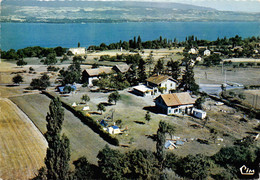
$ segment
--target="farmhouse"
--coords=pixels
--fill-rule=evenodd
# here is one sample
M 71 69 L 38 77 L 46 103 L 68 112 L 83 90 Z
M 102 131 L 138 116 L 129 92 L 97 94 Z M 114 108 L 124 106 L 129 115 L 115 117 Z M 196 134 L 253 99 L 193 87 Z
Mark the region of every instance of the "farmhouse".
M 168 115 L 185 113 L 190 114 L 192 110 L 193 106 L 195 102 L 195 99 L 192 98 L 188 92 L 185 92 L 181 93 L 165 94 L 158 96 L 155 100 L 155 104 L 158 109 L 159 110 L 163 113 L 167 114 Z
M 163 93 L 171 93 L 175 91 L 176 90 L 177 82 L 177 81 L 170 77 L 165 75 L 154 75 L 147 79 L 146 78 L 146 83 L 147 87 L 151 88 L 153 91 L 153 95 L 159 93 L 159 89 L 160 87 L 163 91 Z
M 78 55 L 85 55 L 86 53 L 86 49 L 82 47 L 77 47 L 79 48 L 71 48 L 67 51 L 71 51 L 73 53 L 71 54 Z
M 124 73 L 128 72 L 128 71 L 130 68 L 130 66 L 126 64 L 120 64 L 122 65 L 117 65 L 113 66 L 113 70 L 116 72 Z
M 83 82 L 87 82 L 89 86 L 93 86 L 93 80 L 97 79 L 103 74 L 111 74 L 113 72 L 112 67 L 101 67 L 99 68 L 89 69 L 85 69 L 82 73 L 82 80 Z

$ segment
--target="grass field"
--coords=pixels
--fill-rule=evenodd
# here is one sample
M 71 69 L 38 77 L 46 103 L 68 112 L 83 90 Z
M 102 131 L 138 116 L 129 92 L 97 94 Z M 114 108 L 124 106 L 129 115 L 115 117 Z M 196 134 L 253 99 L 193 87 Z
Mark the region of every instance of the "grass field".
M 123 129 L 127 127 L 129 129 L 121 135 L 117 135 L 118 138 L 121 144 L 129 145 L 129 148 L 124 150 L 142 149 L 146 149 L 154 151 L 156 150 L 156 142 L 151 138 L 156 134 L 158 127 L 159 120 L 163 120 L 172 124 L 176 127 L 176 131 L 174 135 L 179 137 L 182 139 L 188 139 L 189 141 L 173 152 L 181 156 L 200 153 L 208 155 L 212 155 L 218 151 L 221 147 L 231 145 L 235 139 L 239 139 L 247 135 L 246 131 L 254 131 L 253 128 L 257 126 L 257 120 L 252 120 L 247 123 L 240 122 L 241 117 L 243 117 L 242 112 L 236 112 L 235 109 L 224 106 L 218 107 L 214 105 L 215 102 L 211 100 L 205 103 L 205 107 L 210 119 L 207 124 L 207 128 L 194 128 L 193 125 L 198 125 L 202 127 L 203 121 L 189 116 L 180 117 L 168 116 L 161 114 L 151 113 L 152 120 L 149 123 L 144 119 L 146 111 L 142 108 L 154 105 L 152 97 L 140 97 L 130 93 L 125 90 L 120 92 L 121 96 L 121 100 L 118 101 L 116 105 L 112 105 L 106 106 L 106 111 L 101 115 L 92 114 L 91 116 L 96 120 L 100 120 L 106 116 L 111 114 L 110 110 L 114 109 L 114 121 L 108 123 L 111 125 L 117 120 L 122 120 L 121 128 Z M 91 112 L 97 111 L 96 105 L 102 102 L 107 102 L 108 93 L 95 93 L 87 92 L 87 93 L 91 100 L 88 103 Z M 70 104 L 74 102 L 80 104 L 80 97 L 86 92 L 79 92 L 68 97 L 61 97 Z M 225 141 L 213 143 L 212 135 L 209 130 L 214 127 L 218 132 L 217 136 Z M 211 143 L 209 145 L 203 144 L 196 141 L 197 138 L 207 140 Z M 76 109 L 80 110 L 85 105 L 79 105 Z
M 65 118 L 62 129 L 62 133 L 63 133 L 68 137 L 70 141 L 71 153 L 71 160 L 73 161 L 77 159 L 81 156 L 86 156 L 88 160 L 92 163 L 96 164 L 98 162 L 96 157 L 99 151 L 105 146 L 106 142 L 97 134 L 92 131 L 89 127 L 85 125 L 77 118 L 73 114 L 66 110 L 65 111 Z M 50 101 L 50 99 L 44 95 L 38 94 L 40 95 L 28 95 L 16 97 L 10 99 L 19 106 L 30 118 L 36 125 L 42 133 L 46 133 L 46 122 L 45 118 L 47 114 Z
M 232 89 L 234 90 L 229 90 L 228 93 L 231 91 L 238 95 L 241 94 L 245 95 L 245 100 L 243 100 L 243 104 L 247 106 L 252 107 L 258 109 L 260 109 L 260 90 L 258 89 L 251 90 L 239 89 Z
M 203 66 L 198 66 L 194 68 L 195 78 L 197 83 L 216 84 L 220 84 L 225 82 L 225 69 L 226 71 L 226 81 L 229 82 L 233 82 L 240 83 L 244 85 L 252 85 L 259 84 L 260 70 L 259 68 L 242 68 L 224 67 L 224 73 L 222 73 L 222 68 L 220 67 L 212 67 L 208 68 Z
M 8 99 L 0 98 L 0 111 L 1 109 L 0 118 L 0 145 L 1 149 L 0 154 L 0 179 L 27 179 L 32 178 L 40 167 L 43 166 L 47 146 L 47 142 L 43 136 L 26 115 L 19 109 Z

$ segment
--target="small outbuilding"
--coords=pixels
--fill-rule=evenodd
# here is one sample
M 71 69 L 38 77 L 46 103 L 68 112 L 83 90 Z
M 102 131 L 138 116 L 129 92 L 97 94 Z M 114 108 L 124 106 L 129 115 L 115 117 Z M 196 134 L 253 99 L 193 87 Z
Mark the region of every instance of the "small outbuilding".
M 121 133 L 121 131 L 118 126 L 110 126 L 112 127 L 108 127 L 108 129 L 107 129 L 110 134 L 117 134 Z
M 139 86 L 134 86 L 133 89 L 133 93 L 138 94 L 136 95 L 144 96 L 151 95 L 153 91 L 154 90 L 150 88 L 145 85 L 137 85 Z
M 169 150 L 175 149 L 178 147 L 171 141 L 169 139 L 165 144 L 165 146 L 164 144 L 165 149 L 171 149 Z
M 202 119 L 206 118 L 206 112 L 202 110 L 194 108 L 193 108 L 192 112 L 193 116 L 198 117 L 196 118 Z

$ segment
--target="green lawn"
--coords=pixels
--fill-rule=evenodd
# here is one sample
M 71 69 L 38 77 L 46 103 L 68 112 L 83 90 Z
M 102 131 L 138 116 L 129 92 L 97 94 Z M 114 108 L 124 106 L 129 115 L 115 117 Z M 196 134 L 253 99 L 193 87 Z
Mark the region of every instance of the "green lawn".
M 77 159 L 81 156 L 86 156 L 88 160 L 92 163 L 97 164 L 97 159 L 96 157 L 99 151 L 104 147 L 107 142 L 103 140 L 100 136 L 92 131 L 89 127 L 85 125 L 69 111 L 65 110 L 65 119 L 63 125 L 63 133 L 68 136 L 70 140 L 71 152 L 71 160 L 73 161 Z M 50 101 L 50 99 L 44 95 L 38 94 L 40 95 L 29 95 L 10 98 L 15 103 L 24 111 L 40 130 L 42 133 L 46 133 L 46 122 L 45 118 L 47 114 Z

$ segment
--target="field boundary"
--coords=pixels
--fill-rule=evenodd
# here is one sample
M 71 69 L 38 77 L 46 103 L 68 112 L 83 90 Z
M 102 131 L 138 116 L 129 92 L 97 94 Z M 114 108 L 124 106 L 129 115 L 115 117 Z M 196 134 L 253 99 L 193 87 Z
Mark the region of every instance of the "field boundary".
M 225 104 L 230 107 L 237 108 L 247 113 L 251 113 L 250 112 L 254 114 L 257 119 L 260 119 L 260 111 L 253 108 L 248 107 L 240 104 L 234 103 L 233 102 L 226 99 L 224 99 L 214 95 L 207 94 L 210 98 L 214 100 L 223 102 Z
M 90 117 L 84 115 L 81 111 L 77 110 L 76 110 L 71 106 L 67 103 L 61 100 L 62 106 L 72 113 L 74 116 L 80 119 L 82 123 L 86 125 L 90 128 L 96 133 L 100 135 L 101 138 L 107 142 L 112 145 L 119 146 L 119 140 L 115 137 L 111 135 L 107 132 L 102 129 L 104 128 L 93 119 Z M 57 97 L 58 96 L 53 95 L 46 91 L 42 91 L 42 93 L 51 99 L 53 99 Z

